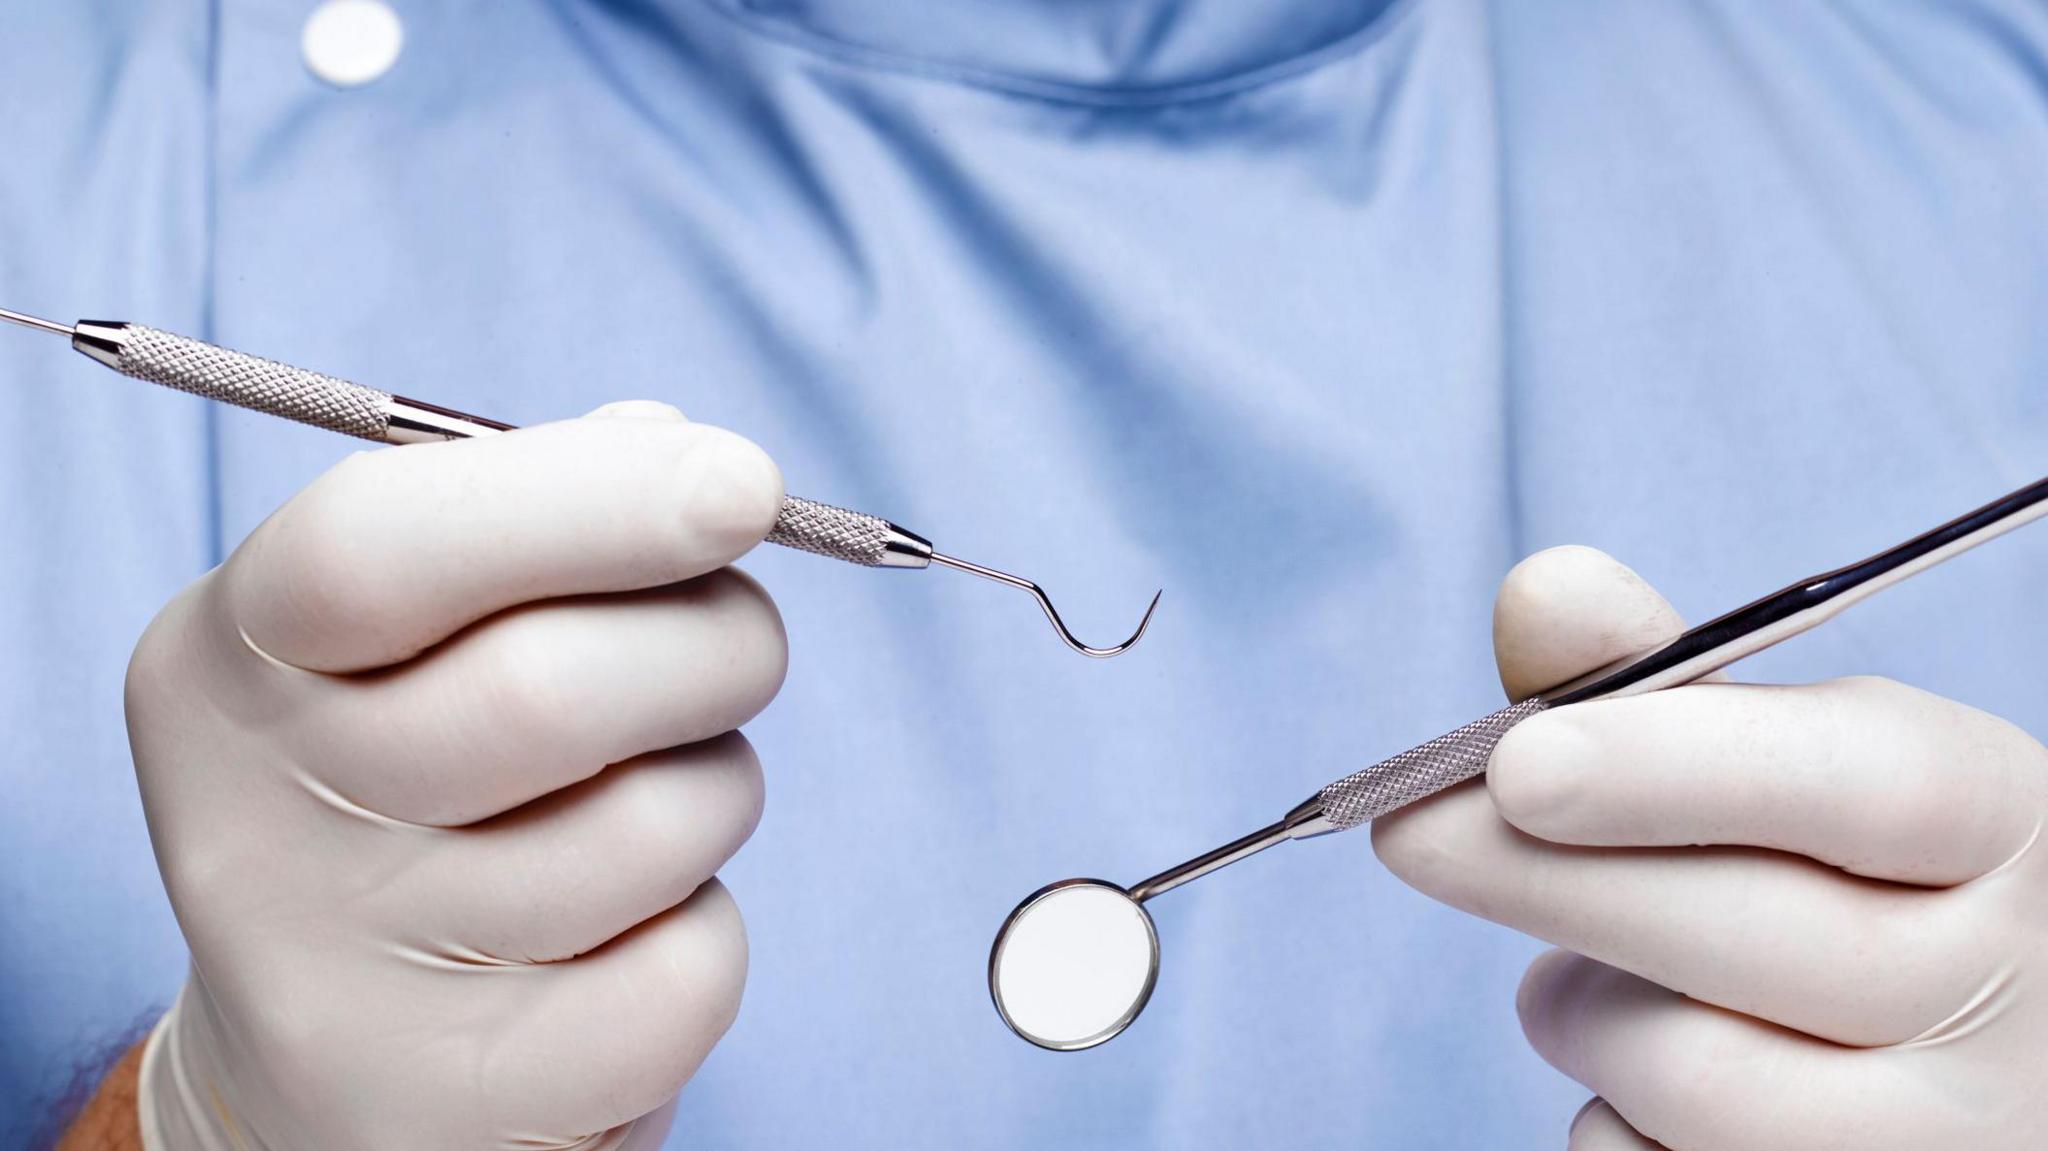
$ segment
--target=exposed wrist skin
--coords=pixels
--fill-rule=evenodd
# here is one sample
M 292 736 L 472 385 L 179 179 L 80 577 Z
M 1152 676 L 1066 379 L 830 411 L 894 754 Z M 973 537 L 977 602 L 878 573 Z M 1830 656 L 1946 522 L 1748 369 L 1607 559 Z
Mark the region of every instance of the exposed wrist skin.
M 136 1044 L 115 1064 L 53 1151 L 144 1151 L 138 1120 L 137 1093 L 144 1041 Z

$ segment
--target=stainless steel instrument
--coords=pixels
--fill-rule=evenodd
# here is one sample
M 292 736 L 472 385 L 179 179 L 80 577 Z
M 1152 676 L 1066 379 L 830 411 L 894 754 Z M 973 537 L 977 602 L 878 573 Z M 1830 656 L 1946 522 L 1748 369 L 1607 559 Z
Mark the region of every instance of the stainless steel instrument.
M 1020 924 L 1051 915 L 1060 901 L 1084 895 L 1099 902 L 1104 890 L 1122 895 L 1137 914 L 1097 931 L 1141 931 L 1151 937 L 1156 977 L 1157 938 L 1143 904 L 1150 899 L 1280 843 L 1350 829 L 1483 773 L 1500 739 L 1518 723 L 1545 710 L 1600 699 L 1640 694 L 1689 683 L 1822 623 L 1857 602 L 1990 539 L 2048 514 L 2048 479 L 2040 480 L 1865 560 L 1809 578 L 1693 628 L 1664 645 L 1537 694 L 1333 782 L 1271 824 L 1126 888 L 1098 879 L 1063 880 L 1031 894 L 1000 928 L 990 959 L 990 992 L 1006 1022 L 1025 1039 L 1050 1049 L 1073 1050 L 1097 1045 L 1119 1034 L 1141 1011 L 1154 980 L 1147 978 L 1136 1001 L 1064 1034 L 1034 1033 L 1029 1022 L 1015 1018 L 1002 990 L 1006 945 Z
M 82 320 L 71 326 L 0 308 L 0 320 L 67 337 L 75 350 L 124 375 L 263 413 L 381 443 L 402 444 L 478 437 L 511 430 L 513 426 L 137 324 Z M 1103 648 L 1083 644 L 1071 632 L 1044 591 L 1034 581 L 934 551 L 930 541 L 882 518 L 790 495 L 766 541 L 866 567 L 924 568 L 936 563 L 1024 591 L 1032 596 L 1062 641 L 1075 652 L 1095 658 L 1113 657 L 1131 648 L 1144 636 L 1160 598 L 1157 591 L 1135 631 L 1125 641 Z

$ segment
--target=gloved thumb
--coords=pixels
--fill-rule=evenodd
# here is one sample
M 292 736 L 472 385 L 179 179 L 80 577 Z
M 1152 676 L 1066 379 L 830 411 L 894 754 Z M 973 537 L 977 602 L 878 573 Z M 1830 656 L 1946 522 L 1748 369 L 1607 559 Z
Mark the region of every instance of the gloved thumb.
M 1580 546 L 1563 546 L 1542 551 L 1522 561 L 1506 575 L 1496 598 L 1493 620 L 1493 642 L 1500 681 L 1511 699 L 1518 700 L 1674 638 L 1685 629 L 1678 612 L 1638 574 L 1599 550 Z
M 609 402 L 588 413 L 584 418 L 591 419 L 641 419 L 674 423 L 688 423 L 687 418 L 681 410 L 665 402 L 642 399 Z

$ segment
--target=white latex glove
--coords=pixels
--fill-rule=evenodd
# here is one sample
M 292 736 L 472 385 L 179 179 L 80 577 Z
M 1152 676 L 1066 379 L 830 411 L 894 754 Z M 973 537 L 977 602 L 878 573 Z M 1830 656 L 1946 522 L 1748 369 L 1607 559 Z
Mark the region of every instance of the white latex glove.
M 1601 1096 L 1574 1124 L 1572 1151 L 1742 1151 L 2041 1148 L 2048 1145 L 2048 860 L 2035 844 L 2048 803 L 2048 750 L 2003 720 L 1886 680 L 1862 678 L 1795 687 L 1707 683 L 1543 713 L 1515 727 L 1496 749 L 1487 777 L 1376 823 L 1377 853 L 1405 881 L 1439 900 L 1562 946 L 1532 964 L 1517 998 L 1524 1031 L 1542 1057 Z M 1529 559 L 1508 576 L 1495 607 L 1495 649 L 1504 686 L 1517 698 L 1666 640 L 1682 629 L 1676 613 L 1631 571 L 1590 549 L 1557 549 Z
M 584 419 L 471 441 L 368 451 L 342 462 L 259 527 L 231 558 L 168 605 L 142 639 L 130 669 L 126 708 L 138 775 L 161 873 L 192 952 L 192 976 L 144 1054 L 140 1120 L 151 1151 L 294 1151 L 655 1148 L 668 1128 L 669 1103 L 736 1015 L 747 960 L 744 932 L 732 899 L 711 876 L 753 830 L 763 800 L 759 764 L 736 728 L 766 704 L 780 685 L 787 654 L 777 611 L 755 583 L 722 567 L 761 540 L 783 496 L 778 471 L 755 446 L 656 404 L 630 404 Z

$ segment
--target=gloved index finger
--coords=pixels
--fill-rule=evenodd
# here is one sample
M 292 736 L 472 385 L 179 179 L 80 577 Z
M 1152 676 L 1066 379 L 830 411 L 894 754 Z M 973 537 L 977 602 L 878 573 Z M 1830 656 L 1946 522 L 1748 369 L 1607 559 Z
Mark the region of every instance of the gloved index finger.
M 224 565 L 220 603 L 247 640 L 275 659 L 314 671 L 345 672 L 387 666 L 406 659 L 471 623 L 517 604 L 566 595 L 635 590 L 690 578 L 728 564 L 759 542 L 773 525 L 784 495 L 779 471 L 758 446 L 713 426 L 659 420 L 586 419 L 528 428 L 494 437 L 360 453 L 332 469 L 257 528 Z
M 1508 733 L 1495 750 L 1487 779 L 1500 815 L 1526 833 L 1551 842 L 1582 846 L 1651 847 L 1709 844 L 1752 846 L 1796 853 L 1865 877 L 1930 886 L 1958 885 L 1996 869 L 2033 844 L 2048 811 L 2048 750 L 2009 723 L 1972 708 L 1886 680 L 1865 677 L 1799 686 L 1701 685 L 1562 708 L 1534 717 Z

